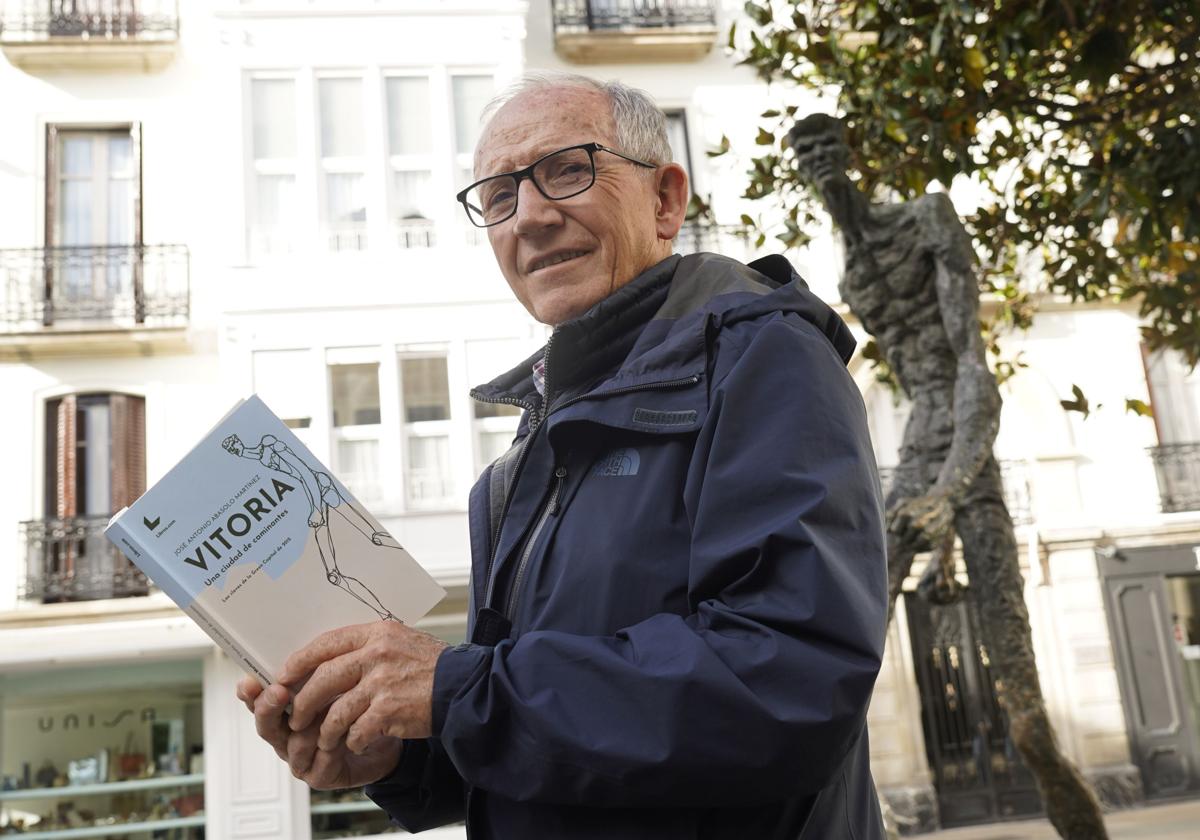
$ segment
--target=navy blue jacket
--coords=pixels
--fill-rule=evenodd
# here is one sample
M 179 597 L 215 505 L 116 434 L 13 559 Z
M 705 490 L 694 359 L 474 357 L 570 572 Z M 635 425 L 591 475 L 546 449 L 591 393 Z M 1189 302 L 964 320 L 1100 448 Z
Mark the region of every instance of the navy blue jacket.
M 847 838 L 874 840 L 884 833 L 869 767 L 865 714 L 882 655 L 887 615 L 885 545 L 879 485 L 861 396 L 845 367 L 855 344 L 841 318 L 811 293 L 781 256 L 748 266 L 710 253 L 665 259 L 576 319 L 557 328 L 545 349 L 547 401 L 537 395 L 527 362 L 472 393 L 477 399 L 511 402 L 526 408 L 513 451 L 486 471 L 471 493 L 472 576 L 470 642 L 445 650 L 435 671 L 433 738 L 408 741 L 397 769 L 366 792 L 401 825 L 412 832 L 466 817 L 471 838 L 507 840 L 554 838 Z

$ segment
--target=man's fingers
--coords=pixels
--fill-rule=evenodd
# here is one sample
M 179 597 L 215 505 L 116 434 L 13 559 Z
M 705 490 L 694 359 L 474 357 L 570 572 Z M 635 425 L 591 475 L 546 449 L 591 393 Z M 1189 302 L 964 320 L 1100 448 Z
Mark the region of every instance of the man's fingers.
M 326 662 L 318 666 L 310 678 L 294 697 L 290 725 L 294 732 L 307 728 L 315 718 L 341 695 L 355 687 L 362 676 L 362 670 L 355 657 L 343 656 L 332 661 Z
M 238 681 L 236 692 L 237 698 L 242 701 L 250 712 L 254 713 L 254 703 L 263 690 L 262 685 L 253 677 L 247 676 Z
M 336 700 L 329 709 L 320 727 L 318 746 L 321 750 L 330 751 L 334 750 L 350 728 L 370 706 L 371 696 L 361 687 L 349 691 Z
M 254 703 L 254 715 L 257 734 L 269 743 L 282 758 L 286 758 L 288 738 L 292 734 L 284 719 L 289 694 L 282 686 L 272 685 L 260 693 Z
M 312 767 L 316 756 L 318 732 L 316 727 L 311 727 L 302 731 L 293 733 L 288 739 L 285 758 L 294 776 L 302 780 Z
M 321 634 L 306 646 L 295 652 L 285 661 L 283 668 L 277 677 L 278 681 L 285 684 L 291 684 L 297 682 L 324 662 L 361 647 L 366 640 L 368 631 L 373 624 L 359 624 L 340 628 Z
M 350 727 L 346 736 L 346 747 L 355 754 L 363 754 L 373 743 L 388 735 L 386 722 L 381 715 L 368 708 Z

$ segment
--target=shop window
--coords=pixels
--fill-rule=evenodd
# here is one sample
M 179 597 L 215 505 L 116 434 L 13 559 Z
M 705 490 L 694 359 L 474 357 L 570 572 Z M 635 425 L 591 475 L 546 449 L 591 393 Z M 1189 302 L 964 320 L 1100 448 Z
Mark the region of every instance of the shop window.
M 196 661 L 102 666 L 0 676 L 0 834 L 39 837 L 169 837 L 179 840 L 199 840 L 205 836 L 201 664 Z
M 332 426 L 334 453 L 333 469 L 350 490 L 365 504 L 370 505 L 380 500 L 383 494 L 380 471 L 380 449 L 381 417 L 378 361 L 349 362 L 346 353 L 338 353 L 338 358 L 347 358 L 346 362 L 329 363 L 329 370 L 332 404 Z

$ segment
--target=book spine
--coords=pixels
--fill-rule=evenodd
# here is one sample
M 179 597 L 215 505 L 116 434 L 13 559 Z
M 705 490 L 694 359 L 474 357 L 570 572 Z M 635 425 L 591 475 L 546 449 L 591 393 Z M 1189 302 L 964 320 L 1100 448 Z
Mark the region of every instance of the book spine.
M 264 686 L 270 685 L 273 681 L 272 677 L 254 656 L 241 644 L 232 637 L 220 624 L 213 620 L 209 613 L 196 602 L 183 611 L 196 622 L 221 648 L 229 657 L 242 664 L 243 668 L 255 675 Z

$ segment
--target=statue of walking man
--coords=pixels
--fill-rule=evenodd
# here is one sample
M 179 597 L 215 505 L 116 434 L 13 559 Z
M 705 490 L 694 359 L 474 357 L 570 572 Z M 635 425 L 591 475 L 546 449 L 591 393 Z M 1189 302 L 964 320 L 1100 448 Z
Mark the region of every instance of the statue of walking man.
M 876 343 L 912 404 L 893 484 L 887 496 L 889 594 L 893 607 L 917 553 L 927 551 L 933 555 L 918 590 L 932 601 L 946 603 L 959 596 L 954 576 L 956 534 L 960 539 L 969 582 L 975 593 L 994 674 L 1002 681 L 1011 738 L 1036 778 L 1049 819 L 1061 837 L 1073 840 L 1107 838 L 1097 800 L 1076 769 L 1059 751 L 1045 708 L 1038 679 L 1012 521 L 1004 502 L 1000 470 L 993 453 L 1001 405 L 999 389 L 987 365 L 978 319 L 978 289 L 971 241 L 945 193 L 928 194 L 906 203 L 872 204 L 846 174 L 851 158 L 841 121 L 818 113 L 798 121 L 788 134 L 800 176 L 818 191 L 844 238 L 846 261 L 838 292 Z

